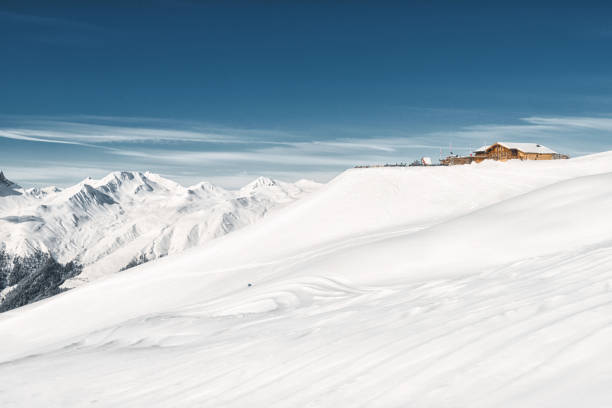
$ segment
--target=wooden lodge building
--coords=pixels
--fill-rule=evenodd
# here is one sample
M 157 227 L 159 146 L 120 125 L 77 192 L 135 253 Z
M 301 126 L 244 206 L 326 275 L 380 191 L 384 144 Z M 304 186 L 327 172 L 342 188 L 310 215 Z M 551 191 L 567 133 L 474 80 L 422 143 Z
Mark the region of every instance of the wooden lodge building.
M 473 162 L 479 163 L 485 160 L 493 160 L 504 161 L 516 159 L 521 160 L 545 160 L 568 159 L 567 155 L 560 154 L 547 147 L 533 143 L 514 143 L 498 142 L 489 146 L 484 146 L 476 150 L 469 156 L 449 156 L 439 161 L 443 165 L 454 165 L 469 164 Z

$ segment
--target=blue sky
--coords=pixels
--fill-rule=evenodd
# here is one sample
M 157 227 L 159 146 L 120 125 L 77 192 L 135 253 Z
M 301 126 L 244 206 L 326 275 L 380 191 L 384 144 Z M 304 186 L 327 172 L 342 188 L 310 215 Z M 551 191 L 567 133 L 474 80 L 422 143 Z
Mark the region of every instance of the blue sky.
M 579 7 L 557 2 L 517 2 L 504 6 L 473 2 L 215 2 L 157 1 L 144 8 L 133 2 L 40 2 L 8 0 L 0 4 L 0 166 L 9 177 L 24 185 L 71 184 L 88 176 L 99 177 L 113 170 L 152 170 L 188 185 L 204 179 L 234 188 L 261 174 L 291 181 L 305 177 L 325 182 L 344 169 L 356 164 L 410 161 L 425 154 L 437 158 L 441 149 L 462 153 L 494 141 L 535 141 L 572 156 L 612 149 L 612 9 L 604 2 L 581 2 Z

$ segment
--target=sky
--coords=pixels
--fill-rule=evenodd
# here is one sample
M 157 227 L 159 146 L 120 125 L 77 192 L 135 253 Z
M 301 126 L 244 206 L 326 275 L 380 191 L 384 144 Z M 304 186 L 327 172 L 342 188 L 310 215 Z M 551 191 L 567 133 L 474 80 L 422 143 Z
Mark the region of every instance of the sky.
M 71 185 L 87 177 L 99 178 L 114 170 L 152 171 L 187 185 L 206 180 L 234 189 L 261 175 L 289 181 L 305 178 L 326 182 L 345 169 L 360 164 L 409 162 L 426 155 L 436 159 L 451 152 L 465 154 L 478 147 L 498 141 L 537 142 L 572 157 L 612 149 L 612 7 L 604 2 L 509 2 L 504 6 L 501 2 L 265 1 L 38 2 L 2 0 L 0 10 L 0 170 L 22 186 Z

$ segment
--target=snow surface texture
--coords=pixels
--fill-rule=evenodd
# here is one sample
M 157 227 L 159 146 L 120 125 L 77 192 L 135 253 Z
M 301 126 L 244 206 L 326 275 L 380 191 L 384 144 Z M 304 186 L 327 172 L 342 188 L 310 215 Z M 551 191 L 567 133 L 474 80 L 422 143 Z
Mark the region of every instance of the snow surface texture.
M 471 166 L 356 169 L 347 171 L 319 190 L 257 223 L 216 240 L 205 247 L 165 257 L 50 298 L 0 315 L 0 404 L 4 406 L 74 406 L 339 407 L 612 407 L 612 152 L 582 158 L 544 162 L 486 162 Z
M 74 186 L 62 190 L 55 187 L 26 190 L 0 176 L 0 248 L 14 255 L 27 255 L 38 249 L 49 253 L 63 264 L 76 259 L 86 267 L 81 275 L 65 283 L 64 287 L 72 287 L 107 274 L 117 272 L 128 265 L 184 251 L 247 225 L 261 218 L 273 208 L 287 204 L 318 188 L 319 184 L 304 180 L 292 184 L 260 177 L 238 191 L 229 191 L 205 182 L 186 188 L 157 174 L 134 172 L 114 172 L 100 180 L 86 179 Z

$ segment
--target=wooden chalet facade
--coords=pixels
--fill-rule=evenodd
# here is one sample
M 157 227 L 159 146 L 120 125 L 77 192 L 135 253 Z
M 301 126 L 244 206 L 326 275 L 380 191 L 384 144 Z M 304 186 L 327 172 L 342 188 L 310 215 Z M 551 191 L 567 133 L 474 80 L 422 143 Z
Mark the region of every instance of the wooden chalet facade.
M 515 160 L 545 160 L 568 159 L 567 155 L 560 154 L 547 147 L 538 144 L 528 143 L 511 143 L 499 142 L 489 146 L 484 146 L 475 151 L 471 156 L 449 156 L 439 162 L 443 165 L 454 165 L 469 164 L 473 162 L 479 163 L 485 160 L 496 160 L 500 161 Z

